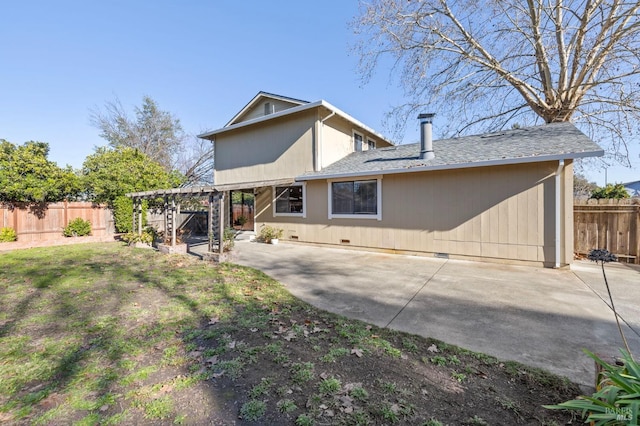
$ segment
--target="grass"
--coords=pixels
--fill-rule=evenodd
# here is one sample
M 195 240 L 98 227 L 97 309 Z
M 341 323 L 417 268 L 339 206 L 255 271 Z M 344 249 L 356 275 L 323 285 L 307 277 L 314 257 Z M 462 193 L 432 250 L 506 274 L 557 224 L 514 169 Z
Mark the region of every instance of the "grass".
M 250 422 L 273 424 L 462 424 L 474 418 L 475 424 L 502 422 L 521 422 L 523 418 L 537 418 L 549 424 L 563 424 L 563 413 L 545 411 L 540 405 L 568 400 L 579 392 L 571 384 L 546 372 L 479 354 L 434 340 L 383 329 L 318 310 L 291 296 L 283 286 L 256 270 L 228 264 L 210 265 L 191 257 L 165 256 L 149 250 L 133 249 L 116 244 L 88 244 L 17 251 L 0 255 L 0 382 L 0 424 L 184 424 Z M 463 394 L 465 403 L 457 404 Z

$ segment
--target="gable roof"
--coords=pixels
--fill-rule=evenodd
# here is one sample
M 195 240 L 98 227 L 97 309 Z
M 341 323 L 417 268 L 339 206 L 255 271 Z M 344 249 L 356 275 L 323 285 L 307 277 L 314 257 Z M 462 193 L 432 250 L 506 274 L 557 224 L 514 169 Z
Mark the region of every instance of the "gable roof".
M 307 173 L 295 179 L 299 181 L 401 173 L 422 171 L 441 170 L 536 162 L 587 157 L 604 155 L 604 151 L 583 133 L 572 124 L 567 122 L 550 124 L 539 126 L 471 136 L 432 141 L 436 158 L 429 160 L 419 159 L 420 143 L 410 144 L 352 153 L 320 171 Z
M 394 145 L 393 142 L 358 120 L 323 99 L 315 102 L 306 102 L 294 107 L 283 110 L 264 116 L 259 117 L 244 121 L 233 123 L 233 118 L 225 127 L 204 133 L 197 136 L 199 138 L 209 139 L 217 135 L 221 134 L 241 128 L 250 126 L 267 121 L 308 110 L 321 107 L 325 108 L 330 114 L 334 113 L 353 124 L 356 127 L 360 128 L 378 139 L 386 142 L 391 145 Z M 260 101 L 258 94 L 251 102 L 244 107 L 241 113 L 236 114 L 236 117 L 240 116 L 242 112 L 248 110 L 251 106 Z
M 297 99 L 261 91 L 250 101 L 226 124 L 225 123 L 225 127 L 232 125 L 248 111 L 252 109 L 253 107 L 264 99 L 270 99 L 279 100 L 291 103 L 295 105 L 301 105 L 310 103 L 307 101 Z

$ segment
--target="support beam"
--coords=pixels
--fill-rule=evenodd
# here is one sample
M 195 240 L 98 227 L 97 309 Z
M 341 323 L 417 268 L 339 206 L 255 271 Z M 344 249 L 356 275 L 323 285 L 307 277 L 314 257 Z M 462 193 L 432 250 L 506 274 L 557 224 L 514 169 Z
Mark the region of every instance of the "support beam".
M 214 249 L 213 245 L 214 239 L 214 225 L 213 221 L 214 217 L 215 195 L 209 194 L 208 201 L 209 199 L 208 222 L 208 253 L 212 253 Z
M 224 220 L 225 202 L 224 204 L 225 197 L 225 193 L 221 192 L 219 196 L 219 218 L 218 229 L 219 233 L 218 244 L 218 252 L 221 257 L 224 252 L 224 232 L 225 224 Z
M 175 197 L 172 197 L 171 200 L 171 246 L 175 246 L 176 244 L 176 208 Z

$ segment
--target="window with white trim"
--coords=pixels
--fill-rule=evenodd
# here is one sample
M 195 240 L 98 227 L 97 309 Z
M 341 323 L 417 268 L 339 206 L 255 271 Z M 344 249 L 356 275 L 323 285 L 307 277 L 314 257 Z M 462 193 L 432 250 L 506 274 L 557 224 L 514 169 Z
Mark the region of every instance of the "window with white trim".
M 368 150 L 372 150 L 376 148 L 376 142 L 374 140 L 370 139 L 367 138 L 367 148 Z
M 278 186 L 274 187 L 274 216 L 300 216 L 305 217 L 306 213 L 305 205 L 306 191 L 305 185 L 292 185 L 288 186 Z
M 329 218 L 371 218 L 381 220 L 381 179 L 376 179 L 345 181 L 333 181 L 329 182 Z
M 363 135 L 358 133 L 357 134 L 354 130 L 353 135 L 354 147 L 354 151 L 362 151 L 363 149 Z

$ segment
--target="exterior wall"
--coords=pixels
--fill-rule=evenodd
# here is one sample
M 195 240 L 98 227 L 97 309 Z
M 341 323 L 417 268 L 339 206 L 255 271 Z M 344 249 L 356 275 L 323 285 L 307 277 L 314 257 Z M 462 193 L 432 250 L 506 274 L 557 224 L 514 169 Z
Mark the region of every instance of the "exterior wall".
M 307 183 L 307 218 L 272 217 L 271 188 L 261 188 L 256 199 L 256 231 L 265 222 L 285 229 L 284 240 L 296 239 L 302 242 L 352 246 L 411 253 L 444 253 L 451 256 L 517 262 L 533 262 L 553 267 L 555 260 L 555 174 L 558 162 L 541 163 L 387 175 L 382 177 L 382 220 L 362 219 L 328 219 L 328 190 L 326 181 L 312 181 Z M 570 162 L 564 169 L 562 183 L 564 195 L 562 218 L 564 223 L 562 229 L 561 264 L 569 264 L 572 259 L 572 221 L 570 217 L 572 210 L 572 168 Z
M 301 113 L 248 127 L 223 133 L 216 136 L 215 143 L 215 164 L 214 181 L 216 185 L 288 178 L 292 178 L 305 172 L 313 170 L 313 152 L 314 126 L 316 119 L 316 111 L 306 111 Z
M 334 116 L 329 119 L 322 124 L 322 137 L 320 158 L 322 168 L 326 167 L 344 157 L 350 153 L 354 152 L 353 130 L 355 130 L 363 135 L 364 150 L 366 150 L 366 144 L 367 138 L 376 141 L 376 148 L 390 146 L 390 144 L 359 128 L 354 127 L 353 124 L 340 117 Z
M 272 112 L 277 112 L 297 106 L 297 104 L 276 99 L 265 99 L 264 101 L 260 102 L 233 123 L 238 123 L 247 121 L 264 116 L 264 106 L 266 102 L 270 103 L 275 110 Z

